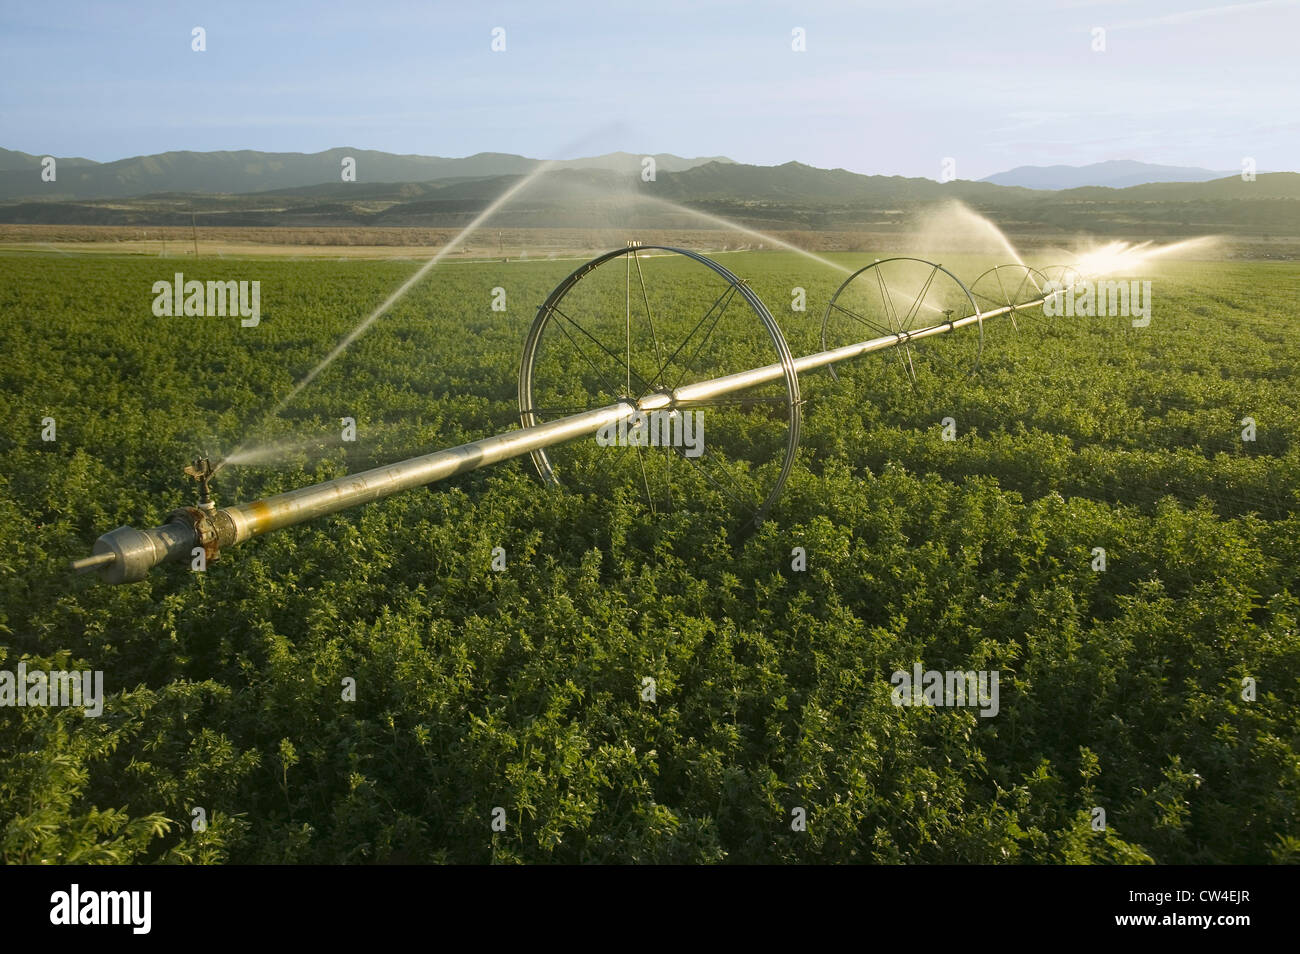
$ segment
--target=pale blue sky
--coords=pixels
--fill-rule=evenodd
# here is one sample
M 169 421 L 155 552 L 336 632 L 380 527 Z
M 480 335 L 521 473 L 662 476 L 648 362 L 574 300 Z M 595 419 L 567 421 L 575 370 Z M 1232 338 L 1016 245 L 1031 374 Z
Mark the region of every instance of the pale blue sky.
M 793 160 L 859 172 L 939 177 L 942 157 L 955 157 L 958 177 L 977 178 L 1021 164 L 1085 163 L 1118 157 L 1235 171 L 1247 155 L 1263 170 L 1300 169 L 1300 3 L 1289 0 L 1238 3 L 1092 0 L 980 2 L 754 2 L 699 0 L 635 3 L 383 2 L 32 3 L 0 2 L 0 146 L 36 153 L 111 159 L 170 150 L 251 149 L 312 152 L 337 145 L 454 157 L 489 150 L 559 158 L 617 150 L 717 156 L 766 165 Z M 190 30 L 207 28 L 207 52 L 190 51 Z M 807 52 L 791 51 L 791 29 L 806 29 Z M 505 27 L 507 51 L 491 52 L 491 30 Z M 1092 27 L 1106 28 L 1106 52 L 1092 51 Z

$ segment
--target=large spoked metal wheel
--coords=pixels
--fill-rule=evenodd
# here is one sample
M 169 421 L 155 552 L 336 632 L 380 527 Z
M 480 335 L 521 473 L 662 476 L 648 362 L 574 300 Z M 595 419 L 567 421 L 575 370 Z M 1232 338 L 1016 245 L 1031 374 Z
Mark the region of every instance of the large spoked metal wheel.
M 1042 319 L 1041 309 L 1037 306 L 1020 311 L 1023 305 L 1043 299 L 1049 287 L 1049 280 L 1043 272 L 1023 264 L 1016 263 L 995 266 L 982 273 L 970 286 L 971 293 L 983 312 L 1005 313 L 1010 320 L 1013 328 L 1018 331 L 1020 326 L 1016 316 L 1036 322 Z
M 930 370 L 944 382 L 962 379 L 977 371 L 983 347 L 983 329 L 980 309 L 963 283 L 943 266 L 918 258 L 900 257 L 875 261 L 850 275 L 833 294 L 822 319 L 821 342 L 823 350 L 841 347 L 870 339 L 894 336 L 900 343 L 891 349 L 903 373 L 914 387 Z M 937 326 L 945 326 L 942 333 L 911 337 Z M 966 319 L 974 319 L 950 332 L 946 325 Z M 834 366 L 827 366 L 832 376 L 839 378 Z
M 620 403 L 628 410 L 621 423 L 588 438 L 534 451 L 532 456 L 543 482 L 576 486 L 611 495 L 635 495 L 651 513 L 666 512 L 703 501 L 740 514 L 742 529 L 761 522 L 779 495 L 796 459 L 801 415 L 799 385 L 790 350 L 774 318 L 749 286 L 716 261 L 684 249 L 638 245 L 600 255 L 561 281 L 538 310 L 525 342 L 519 377 L 519 418 L 525 427 Z M 769 373 L 712 385 L 711 380 L 765 368 Z

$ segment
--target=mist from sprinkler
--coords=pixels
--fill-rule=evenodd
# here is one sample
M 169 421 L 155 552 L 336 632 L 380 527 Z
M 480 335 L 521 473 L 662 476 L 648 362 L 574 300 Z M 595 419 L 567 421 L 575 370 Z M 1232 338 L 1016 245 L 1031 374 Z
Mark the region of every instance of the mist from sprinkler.
M 277 416 L 321 373 L 335 361 L 386 312 L 413 288 L 442 260 L 502 207 L 534 182 L 555 163 L 547 159 L 498 197 L 436 253 L 382 303 L 352 329 L 291 391 L 268 415 L 268 419 Z M 236 457 L 246 449 L 242 443 L 229 457 Z

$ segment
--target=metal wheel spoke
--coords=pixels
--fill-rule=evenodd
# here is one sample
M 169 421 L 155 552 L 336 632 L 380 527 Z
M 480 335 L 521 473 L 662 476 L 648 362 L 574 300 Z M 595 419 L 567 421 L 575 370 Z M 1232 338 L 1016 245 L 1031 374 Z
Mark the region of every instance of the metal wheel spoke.
M 924 302 L 925 297 L 928 293 L 933 281 L 935 275 L 938 271 L 938 266 L 935 266 L 927 277 L 926 281 L 919 294 L 914 301 L 913 305 L 907 314 L 908 328 L 911 329 L 917 313 Z
M 832 302 L 830 307 L 858 321 L 870 329 L 878 333 L 879 337 L 899 333 L 894 329 L 882 326 L 862 316 L 851 310 Z
M 1020 297 L 1025 290 L 1026 285 L 1031 283 L 1031 273 L 1027 268 L 1016 290 L 1016 298 L 1015 303 L 1019 304 L 1028 299 Z
M 896 309 L 893 302 L 892 295 L 889 291 L 883 277 L 883 269 L 876 269 L 876 275 L 882 296 L 882 304 L 887 316 L 891 319 L 894 326 L 895 334 L 904 330 L 898 320 Z
M 877 271 L 875 277 L 879 279 L 881 292 L 884 296 L 884 304 L 889 316 L 893 318 L 894 329 L 899 333 L 903 331 L 911 331 L 898 318 L 898 306 L 893 299 L 893 293 L 885 281 L 885 275 L 882 269 Z
M 643 485 L 645 490 L 647 503 L 653 516 L 656 512 L 655 503 L 650 488 L 649 480 L 646 471 L 644 459 L 644 448 L 638 444 L 636 447 L 638 464 L 640 469 Z
M 743 406 L 753 406 L 765 404 L 779 404 L 784 405 L 788 403 L 786 396 L 775 394 L 763 396 L 748 396 L 722 397 L 683 402 L 677 406 L 684 408 Z
M 676 453 L 694 467 L 698 472 L 702 476 L 720 492 L 726 496 L 735 504 L 748 511 L 753 507 L 751 503 L 743 500 L 712 476 L 703 465 L 702 461 L 712 455 L 705 454 L 695 458 L 686 456 L 683 449 L 673 448 Z M 725 468 L 720 469 L 741 494 L 745 492 L 733 476 L 728 473 Z M 750 511 L 751 514 L 757 511 Z
M 625 257 L 626 266 L 625 271 L 625 318 L 626 340 L 626 364 L 627 372 L 626 393 L 631 394 L 631 317 L 630 296 L 631 288 L 630 284 L 631 268 L 630 259 Z
M 617 397 L 617 388 L 611 387 L 603 371 L 596 365 L 562 324 L 557 322 L 556 326 L 570 343 L 575 350 L 595 373 L 599 379 L 603 388 L 612 396 Z
M 995 268 L 993 272 L 1003 296 L 1003 304 L 1010 306 L 1016 304 L 1007 294 L 1002 281 L 1001 272 L 999 268 Z
M 660 346 L 655 327 L 651 308 L 638 254 L 634 250 L 632 257 L 635 264 L 640 285 L 647 318 L 655 351 L 655 361 L 657 367 L 660 363 L 662 358 Z M 660 381 L 657 377 L 654 386 L 659 387 Z
M 597 402 L 584 406 L 579 405 L 569 406 L 543 407 L 531 407 L 526 409 L 524 413 L 560 416 L 567 416 L 597 409 L 606 405 Z
M 690 360 L 684 364 L 682 373 L 678 377 L 672 387 L 674 390 L 680 386 L 687 373 L 692 371 L 694 362 L 699 356 L 709 338 L 717 327 L 725 313 L 727 308 L 734 297 L 733 293 L 727 297 L 726 301 L 716 315 L 708 330 L 701 339 Z
M 655 378 L 659 380 L 685 346 L 689 343 L 699 329 L 709 318 L 724 298 L 728 299 L 735 291 L 734 287 L 729 287 L 720 294 L 673 353 L 656 372 Z
M 912 349 L 910 343 L 904 340 L 900 348 L 895 349 L 898 357 L 899 362 L 905 374 L 914 385 L 917 379 L 917 375 L 914 362 Z
M 621 366 L 625 366 L 622 358 L 611 351 L 577 322 L 557 307 L 552 306 L 550 310 L 555 314 L 559 315 L 571 324 L 581 332 Z M 637 372 L 628 365 L 626 366 L 630 377 L 635 376 L 647 392 L 653 390 L 652 386 Z M 611 393 L 617 395 L 617 389 L 611 389 Z

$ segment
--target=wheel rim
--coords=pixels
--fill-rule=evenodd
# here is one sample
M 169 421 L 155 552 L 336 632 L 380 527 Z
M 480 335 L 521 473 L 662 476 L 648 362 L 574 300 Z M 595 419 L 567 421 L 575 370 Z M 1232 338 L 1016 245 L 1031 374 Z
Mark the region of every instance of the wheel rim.
M 779 496 L 796 460 L 801 416 L 799 385 L 790 350 L 774 318 L 748 285 L 719 263 L 692 251 L 665 246 L 634 245 L 600 255 L 574 271 L 557 286 L 539 308 L 526 338 L 519 374 L 519 419 L 525 427 L 581 411 L 623 402 L 632 410 L 649 396 L 671 394 L 682 387 L 759 366 L 779 366 L 777 377 L 755 388 L 689 404 L 672 401 L 657 409 L 665 415 L 647 424 L 656 433 L 676 435 L 693 421 L 703 436 L 702 449 L 679 445 L 601 447 L 601 451 L 632 451 L 598 457 L 587 447 L 543 448 L 531 454 L 543 483 L 558 486 L 576 477 L 612 489 L 620 482 L 639 485 L 638 494 L 652 513 L 679 508 L 681 496 L 702 491 L 741 511 L 740 528 L 752 528 L 764 519 Z

